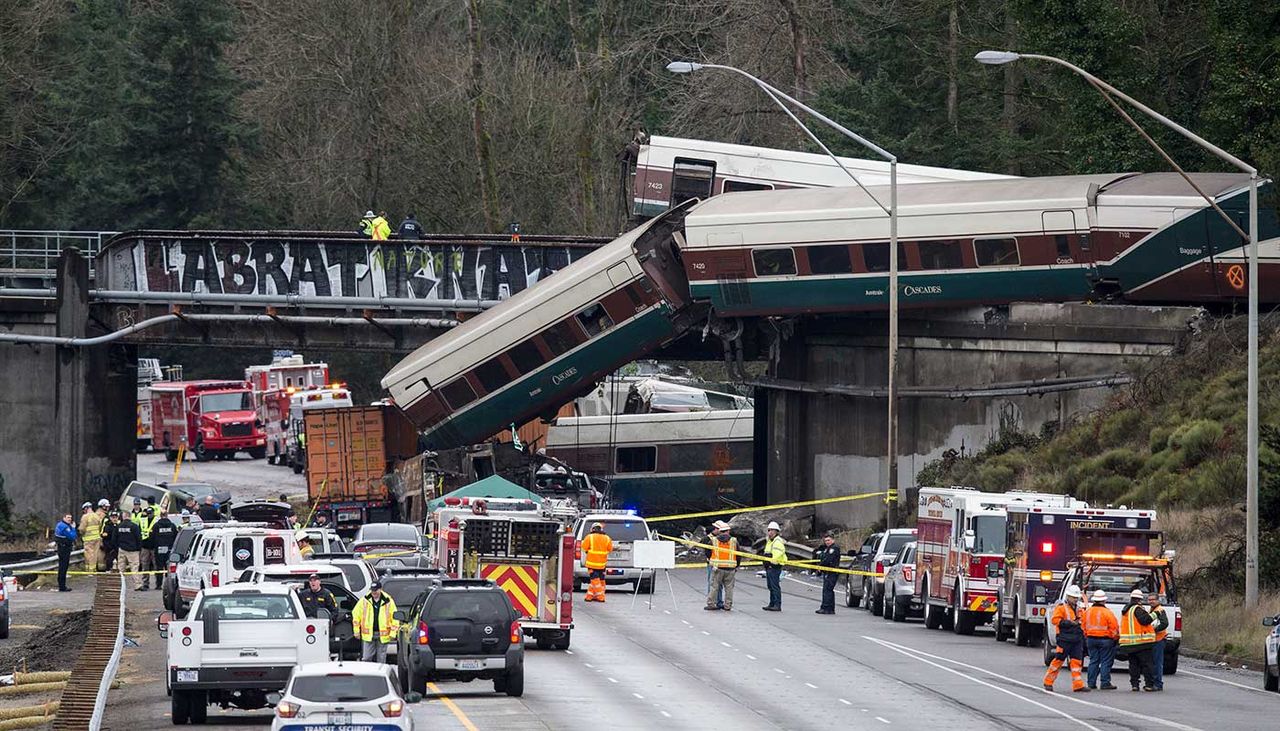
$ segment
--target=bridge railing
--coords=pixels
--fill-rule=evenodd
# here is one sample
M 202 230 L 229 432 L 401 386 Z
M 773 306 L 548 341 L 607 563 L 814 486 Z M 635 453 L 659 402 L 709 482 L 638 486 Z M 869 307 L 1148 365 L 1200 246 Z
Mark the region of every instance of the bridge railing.
M 81 249 L 91 261 L 102 249 L 104 242 L 117 232 L 106 231 L 0 230 L 0 271 L 37 275 L 51 274 L 56 268 L 58 257 L 62 249 L 72 247 Z

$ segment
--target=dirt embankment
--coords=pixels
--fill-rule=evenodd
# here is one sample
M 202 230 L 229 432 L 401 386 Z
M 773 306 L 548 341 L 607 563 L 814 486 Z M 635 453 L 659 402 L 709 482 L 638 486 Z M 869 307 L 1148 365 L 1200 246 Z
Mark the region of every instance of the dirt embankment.
M 34 672 L 72 669 L 87 636 L 90 610 L 50 614 L 45 626 L 18 645 L 0 648 L 0 675 L 16 671 Z

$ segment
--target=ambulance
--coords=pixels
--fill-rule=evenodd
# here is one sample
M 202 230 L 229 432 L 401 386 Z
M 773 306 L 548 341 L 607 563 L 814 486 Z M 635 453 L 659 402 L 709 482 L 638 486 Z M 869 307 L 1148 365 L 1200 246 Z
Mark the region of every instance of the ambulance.
M 505 591 L 520 618 L 524 634 L 535 639 L 539 649 L 569 649 L 573 623 L 574 538 L 561 519 L 531 500 L 491 498 L 447 497 L 440 508 L 428 515 L 425 533 L 432 537 L 432 558 L 434 565 L 451 578 L 491 580 Z

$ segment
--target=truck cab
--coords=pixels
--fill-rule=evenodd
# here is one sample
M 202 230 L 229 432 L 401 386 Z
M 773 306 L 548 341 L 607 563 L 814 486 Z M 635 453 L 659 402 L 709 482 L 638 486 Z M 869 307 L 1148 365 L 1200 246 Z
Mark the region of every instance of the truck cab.
M 1130 601 L 1130 592 L 1137 588 L 1149 596 L 1153 592 L 1158 595 L 1169 621 L 1164 660 L 1164 673 L 1169 676 L 1177 672 L 1183 621 L 1182 611 L 1177 602 L 1177 592 L 1170 558 L 1137 555 L 1097 554 L 1069 563 L 1053 607 L 1065 602 L 1065 588 L 1074 585 L 1080 587 L 1084 596 L 1079 605 L 1082 609 L 1092 604 L 1089 599 L 1097 589 L 1107 593 L 1107 607 L 1113 611 L 1118 619 Z M 1056 638 L 1053 626 L 1046 623 L 1043 646 L 1047 665 L 1051 659 Z
M 167 687 L 172 698 L 172 723 L 204 723 L 209 705 L 250 710 L 270 706 L 268 695 L 283 690 L 295 666 L 329 660 L 329 622 L 307 618 L 293 588 L 278 584 L 238 585 L 201 590 L 194 598 L 189 620 L 178 620 L 169 612 L 160 613 L 156 624 L 162 638 L 167 639 Z

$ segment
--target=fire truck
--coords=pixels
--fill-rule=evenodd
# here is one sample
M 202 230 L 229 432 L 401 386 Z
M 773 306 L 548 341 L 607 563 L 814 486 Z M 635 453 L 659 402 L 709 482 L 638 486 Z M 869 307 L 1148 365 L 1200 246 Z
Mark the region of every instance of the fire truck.
M 1046 620 L 1071 563 L 1082 559 L 1084 554 L 1148 556 L 1157 555 L 1161 536 L 1155 510 L 1095 508 L 1079 503 L 1072 505 L 1010 504 L 1008 510 L 1003 571 L 995 622 L 996 640 L 1003 641 L 1012 636 L 1018 646 L 1035 646 L 1041 642 Z
M 176 459 L 179 448 L 184 445 L 200 462 L 215 458 L 232 459 L 237 451 L 246 451 L 254 460 L 265 456 L 265 438 L 254 410 L 251 390 L 245 382 L 230 380 L 203 380 L 199 381 L 157 382 L 150 386 L 152 410 L 152 448 L 157 451 L 164 451 L 169 462 Z
M 149 387 L 151 383 L 161 380 L 163 376 L 158 358 L 139 358 L 137 362 L 136 441 L 136 451 L 144 452 L 151 446 L 152 438 L 151 398 Z
M 275 357 L 270 364 L 251 366 L 245 369 L 245 379 L 253 389 L 254 406 L 259 420 L 263 423 L 266 440 L 266 456 L 270 464 L 286 464 L 291 426 L 291 408 L 296 394 L 306 391 L 313 391 L 330 387 L 328 365 L 324 363 L 306 363 L 303 355 L 292 355 Z
M 517 613 L 525 634 L 534 637 L 540 649 L 569 649 L 572 627 L 574 536 L 565 530 L 563 522 L 530 500 L 449 497 L 427 520 L 426 532 L 434 538 L 432 554 L 435 566 L 451 578 L 489 579 L 504 589 Z
M 998 603 L 999 577 L 1005 558 L 1006 508 L 1012 504 L 1076 505 L 1084 504 L 1065 496 L 1023 492 L 987 493 L 969 487 L 927 488 L 919 489 L 918 506 L 915 592 L 925 604 L 925 627 L 950 629 L 959 634 L 972 634 L 975 628 L 991 620 Z

